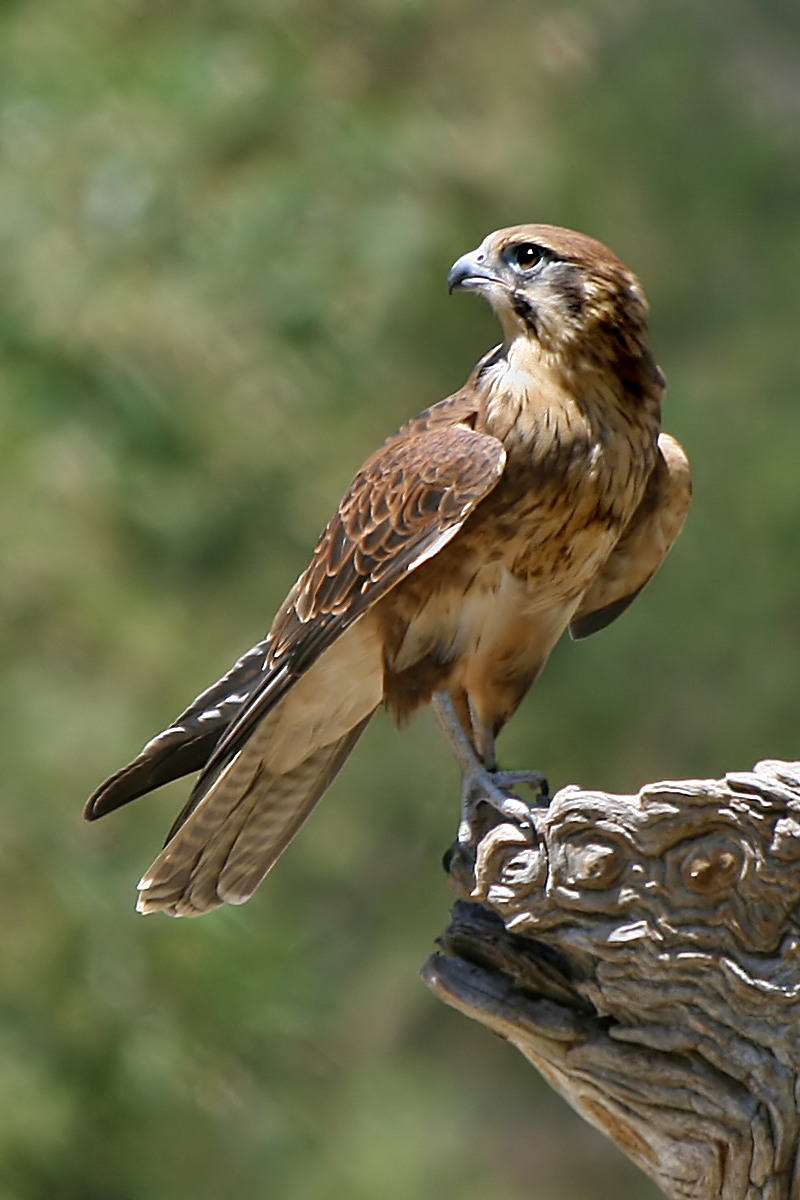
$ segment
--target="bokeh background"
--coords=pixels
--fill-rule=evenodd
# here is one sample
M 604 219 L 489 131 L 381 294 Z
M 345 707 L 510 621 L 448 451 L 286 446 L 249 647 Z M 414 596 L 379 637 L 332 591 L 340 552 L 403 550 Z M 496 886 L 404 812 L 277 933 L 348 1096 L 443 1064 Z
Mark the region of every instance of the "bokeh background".
M 436 1001 L 416 977 L 451 904 L 439 858 L 455 832 L 458 772 L 426 716 L 400 736 L 379 716 L 329 797 L 251 904 L 190 923 L 134 915 L 134 882 L 153 857 L 186 789 L 177 786 L 91 828 L 80 820 L 84 796 L 264 632 L 355 468 L 407 416 L 455 390 L 497 334 L 490 312 L 473 297 L 446 295 L 447 267 L 493 228 L 529 219 L 571 225 L 607 241 L 642 277 L 652 304 L 652 340 L 670 383 L 664 422 L 690 450 L 696 477 L 695 509 L 665 571 L 624 619 L 589 643 L 561 646 L 501 745 L 506 764 L 542 766 L 552 781 L 627 790 L 655 777 L 714 774 L 798 751 L 800 432 L 800 10 L 794 0 L 184 0 L 9 0 L 0 9 L 0 464 L 2 672 L 0 870 L 0 1195 L 3 1200 L 261 1200 L 419 1200 L 455 1196 L 463 1200 L 652 1200 L 656 1192 L 612 1146 L 581 1123 L 508 1046 Z

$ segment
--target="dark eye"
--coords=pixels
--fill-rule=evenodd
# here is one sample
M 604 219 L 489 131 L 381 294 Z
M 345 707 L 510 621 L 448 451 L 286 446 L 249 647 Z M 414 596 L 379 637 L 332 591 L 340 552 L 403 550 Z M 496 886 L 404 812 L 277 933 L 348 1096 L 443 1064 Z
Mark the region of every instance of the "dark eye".
M 516 244 L 508 249 L 508 260 L 511 265 L 523 270 L 528 270 L 538 264 L 542 257 L 543 253 L 541 248 L 535 244 L 530 243 Z

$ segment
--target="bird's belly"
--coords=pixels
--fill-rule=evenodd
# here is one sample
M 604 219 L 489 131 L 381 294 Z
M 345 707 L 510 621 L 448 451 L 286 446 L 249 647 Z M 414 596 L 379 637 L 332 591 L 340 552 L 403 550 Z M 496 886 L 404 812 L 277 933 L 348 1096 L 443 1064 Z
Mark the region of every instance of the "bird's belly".
M 523 471 L 508 476 L 472 514 L 453 541 L 394 588 L 383 603 L 379 619 L 383 629 L 386 701 L 401 721 L 438 689 L 447 688 L 453 696 L 465 696 L 487 726 L 497 731 L 511 715 L 544 664 L 618 540 L 621 531 L 641 498 L 643 481 L 632 480 L 615 494 L 588 470 L 574 478 L 554 477 L 546 488 L 532 489 Z
M 582 597 L 613 548 L 619 530 L 608 523 L 588 522 L 576 511 L 556 530 L 543 531 L 540 515 L 513 520 L 507 511 L 500 521 L 483 523 L 476 531 L 467 530 L 429 564 L 425 565 L 396 590 L 396 612 L 401 618 L 402 635 L 390 657 L 392 670 L 403 671 L 431 655 L 443 663 L 477 656 L 502 660 L 513 652 L 520 658 L 542 662 L 569 622 Z
M 433 653 L 440 662 L 447 662 L 466 654 L 474 654 L 481 644 L 485 646 L 492 641 L 493 630 L 509 611 L 516 612 L 529 606 L 524 587 L 502 563 L 493 563 L 477 569 L 468 580 L 458 576 L 452 579 L 449 586 L 439 587 L 408 619 L 402 641 L 398 647 L 392 665 L 395 670 L 403 671 Z
M 447 688 L 452 695 L 468 696 L 488 726 L 497 730 L 508 719 L 543 666 L 576 607 L 579 600 L 561 601 L 551 589 L 531 588 L 527 581 L 513 574 L 503 562 L 482 565 L 466 581 L 463 577 L 430 593 L 424 603 L 397 622 L 403 632 L 395 653 L 386 656 L 386 703 L 400 721 L 408 716 L 436 690 Z

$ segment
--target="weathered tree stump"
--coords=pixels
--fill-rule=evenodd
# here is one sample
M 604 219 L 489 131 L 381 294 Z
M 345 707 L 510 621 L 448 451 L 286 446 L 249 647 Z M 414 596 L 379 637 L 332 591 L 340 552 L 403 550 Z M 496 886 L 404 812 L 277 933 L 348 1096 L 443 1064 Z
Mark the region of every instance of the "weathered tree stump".
M 667 782 L 647 785 L 634 797 L 565 788 L 533 816 L 529 831 L 504 823 L 486 829 L 473 856 L 456 849 L 448 870 L 461 896 L 437 952 L 422 969 L 426 982 L 443 1000 L 490 1027 L 517 1047 L 582 1116 L 607 1134 L 674 1200 L 800 1200 L 800 764 L 765 760 L 748 773 L 729 773 L 724 780 Z

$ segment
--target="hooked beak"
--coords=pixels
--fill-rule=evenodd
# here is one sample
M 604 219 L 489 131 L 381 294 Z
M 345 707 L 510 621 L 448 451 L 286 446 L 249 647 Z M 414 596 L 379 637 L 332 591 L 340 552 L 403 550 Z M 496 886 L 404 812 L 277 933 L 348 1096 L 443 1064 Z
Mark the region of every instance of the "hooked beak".
M 495 283 L 499 282 L 498 278 L 485 263 L 485 255 L 483 251 L 477 250 L 460 257 L 453 265 L 448 273 L 447 284 L 449 293 L 456 289 L 463 290 L 476 290 L 490 283 Z

